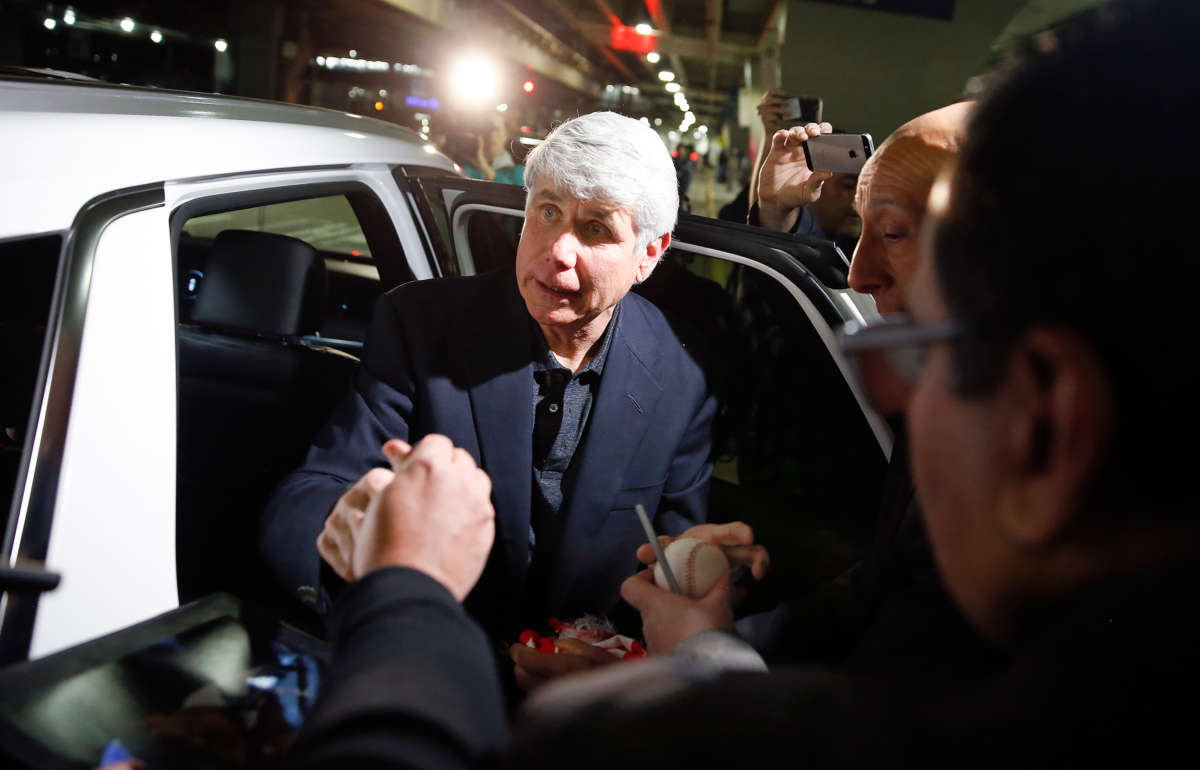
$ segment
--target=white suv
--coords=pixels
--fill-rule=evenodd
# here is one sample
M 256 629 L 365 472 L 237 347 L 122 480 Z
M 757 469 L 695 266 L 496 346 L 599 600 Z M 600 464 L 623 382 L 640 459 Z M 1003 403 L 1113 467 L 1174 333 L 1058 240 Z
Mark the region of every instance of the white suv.
M 449 160 L 411 131 L 357 115 L 238 98 L 12 78 L 0 80 L 0 331 L 8 342 L 0 407 L 0 503 L 10 506 L 2 555 L 8 567 L 0 624 L 1 661 L 35 658 L 166 612 L 216 590 L 300 617 L 308 597 L 277 594 L 257 557 L 257 514 L 275 484 L 302 457 L 309 440 L 349 381 L 375 296 L 401 282 L 510 267 L 523 214 L 522 189 L 463 179 Z M 766 540 L 830 544 L 824 574 L 842 567 L 869 526 L 892 437 L 849 382 L 831 333 L 841 322 L 874 313 L 872 302 L 845 289 L 847 261 L 835 246 L 684 215 L 668 260 L 642 290 L 695 338 L 722 404 L 717 421 L 713 518 L 750 520 Z M 39 596 L 42 564 L 62 582 Z

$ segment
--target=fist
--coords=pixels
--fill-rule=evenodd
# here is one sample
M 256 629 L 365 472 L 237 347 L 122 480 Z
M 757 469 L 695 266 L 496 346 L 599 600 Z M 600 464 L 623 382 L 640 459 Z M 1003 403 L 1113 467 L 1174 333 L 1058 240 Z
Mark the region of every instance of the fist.
M 460 602 L 473 588 L 483 570 L 494 539 L 494 510 L 490 500 L 491 480 L 467 452 L 455 447 L 446 436 L 428 435 L 409 451 L 403 442 L 391 441 L 384 445 L 384 453 L 392 464 L 393 478 L 368 503 L 353 536 L 352 571 L 359 578 L 378 568 L 400 566 L 421 570 L 443 584 Z

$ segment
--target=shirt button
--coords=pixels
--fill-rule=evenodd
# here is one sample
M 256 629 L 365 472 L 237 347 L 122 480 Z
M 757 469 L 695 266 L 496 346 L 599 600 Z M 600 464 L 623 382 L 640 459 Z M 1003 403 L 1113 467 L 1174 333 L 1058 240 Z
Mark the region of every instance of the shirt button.
M 556 403 L 551 403 L 549 407 L 549 411 L 552 413 L 556 413 L 559 409 L 559 405 Z

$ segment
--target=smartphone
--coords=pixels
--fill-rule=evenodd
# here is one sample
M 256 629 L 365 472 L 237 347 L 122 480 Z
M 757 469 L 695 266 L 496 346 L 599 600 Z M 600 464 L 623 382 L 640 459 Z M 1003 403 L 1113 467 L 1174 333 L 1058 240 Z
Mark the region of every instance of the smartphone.
M 822 101 L 819 97 L 801 96 L 786 96 L 787 102 L 787 110 L 783 116 L 784 126 L 803 125 L 811 122 L 820 123 L 822 114 Z
M 806 161 L 812 171 L 824 171 L 854 174 L 858 174 L 867 160 L 874 152 L 873 141 L 870 134 L 822 134 L 811 138 L 802 144 Z

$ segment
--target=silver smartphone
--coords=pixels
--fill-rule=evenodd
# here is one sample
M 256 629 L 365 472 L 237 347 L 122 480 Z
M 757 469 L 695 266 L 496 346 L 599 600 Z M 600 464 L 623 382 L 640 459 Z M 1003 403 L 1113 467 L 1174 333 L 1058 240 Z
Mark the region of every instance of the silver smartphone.
M 811 138 L 802 144 L 806 161 L 812 171 L 823 171 L 856 174 L 860 172 L 866 161 L 874 152 L 873 141 L 870 134 L 822 134 Z

